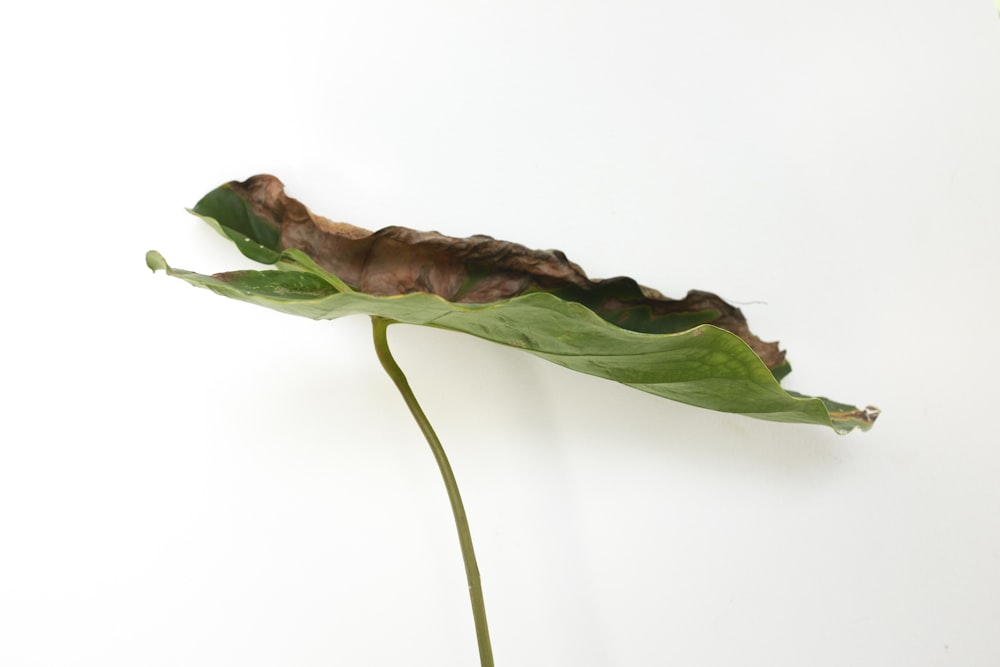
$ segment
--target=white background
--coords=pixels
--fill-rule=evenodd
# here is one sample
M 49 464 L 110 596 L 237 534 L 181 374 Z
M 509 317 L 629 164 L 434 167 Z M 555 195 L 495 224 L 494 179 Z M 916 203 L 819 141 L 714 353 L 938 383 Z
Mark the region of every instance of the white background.
M 786 386 L 884 410 L 873 432 L 842 437 L 819 427 L 774 424 L 682 406 L 467 337 L 404 326 L 389 331 L 394 350 L 449 451 L 466 499 L 483 575 L 498 666 L 605 665 L 999 665 L 1000 659 L 1000 439 L 996 432 L 1000 195 L 1000 21 L 990 0 L 846 0 L 834 3 L 724 0 L 720 2 L 332 2 L 16 3 L 0 24 L 4 306 L 0 465 L 0 664 L 7 666 L 155 666 L 472 665 L 478 662 L 462 567 L 444 490 L 423 440 L 375 359 L 365 318 L 316 323 L 232 302 L 145 269 L 143 254 L 155 247 L 175 266 L 212 273 L 248 265 L 233 248 L 183 209 L 224 181 L 270 171 L 318 213 L 370 228 L 398 224 L 460 236 L 478 233 L 564 251 L 595 277 L 628 274 L 673 296 L 700 287 L 740 304 L 757 334 L 782 341 L 795 368 Z

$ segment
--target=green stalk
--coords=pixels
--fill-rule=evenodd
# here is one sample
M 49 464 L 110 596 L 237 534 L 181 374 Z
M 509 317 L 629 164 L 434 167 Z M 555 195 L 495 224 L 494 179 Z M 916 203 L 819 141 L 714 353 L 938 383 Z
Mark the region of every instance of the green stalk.
M 466 572 L 480 655 L 481 667 L 493 667 L 494 664 L 479 571 L 474 551 L 469 525 L 456 480 L 444 450 L 431 425 L 416 399 L 403 372 L 392 357 L 388 344 L 386 332 L 393 320 L 372 316 L 374 342 L 377 355 L 383 367 L 395 384 L 428 443 L 437 463 L 446 488 L 455 522 Z

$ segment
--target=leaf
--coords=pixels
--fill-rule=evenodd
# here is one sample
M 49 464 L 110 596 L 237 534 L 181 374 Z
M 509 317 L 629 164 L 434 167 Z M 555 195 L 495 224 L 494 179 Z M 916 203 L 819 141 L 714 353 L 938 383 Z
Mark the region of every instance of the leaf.
M 569 369 L 612 380 L 683 403 L 775 421 L 828 425 L 840 433 L 870 428 L 879 412 L 876 408 L 860 409 L 820 398 L 787 393 L 777 381 L 791 370 L 777 344 L 762 342 L 750 332 L 740 311 L 709 292 L 692 291 L 682 300 L 670 299 L 627 278 L 591 280 L 559 251 L 537 251 L 484 236 L 459 239 L 394 226 L 373 232 L 313 215 L 303 204 L 286 196 L 277 178 L 259 175 L 241 183 L 231 182 L 207 194 L 192 211 L 234 242 L 248 258 L 275 266 L 276 270 L 227 272 L 210 276 L 171 268 L 157 251 L 146 254 L 149 267 L 238 300 L 313 319 L 331 319 L 354 314 L 375 315 L 396 321 L 458 331 L 524 350 Z

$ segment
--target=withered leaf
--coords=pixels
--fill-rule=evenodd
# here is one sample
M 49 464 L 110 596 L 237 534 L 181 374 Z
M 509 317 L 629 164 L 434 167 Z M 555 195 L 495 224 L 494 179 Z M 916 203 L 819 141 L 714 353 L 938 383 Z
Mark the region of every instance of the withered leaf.
M 776 343 L 765 343 L 750 332 L 742 312 L 712 293 L 692 290 L 682 299 L 672 299 L 627 277 L 593 281 L 559 250 L 536 250 L 483 235 L 459 238 L 394 226 L 372 231 L 313 214 L 304 204 L 286 194 L 282 183 L 272 175 L 258 175 L 241 182 L 229 182 L 214 198 L 211 194 L 195 207 L 196 212 L 211 216 L 216 210 L 215 198 L 232 194 L 250 205 L 251 212 L 275 232 L 273 250 L 299 249 L 327 271 L 341 279 L 354 290 L 378 297 L 420 292 L 434 294 L 454 303 L 491 303 L 533 292 L 548 292 L 586 306 L 608 322 L 630 330 L 647 333 L 676 333 L 700 324 L 713 324 L 742 338 L 772 370 L 781 366 L 785 356 Z
M 791 370 L 777 344 L 762 341 L 750 332 L 741 311 L 710 292 L 691 291 L 682 299 L 672 299 L 627 277 L 593 280 L 558 250 L 539 250 L 481 235 L 457 238 L 395 226 L 372 231 L 319 216 L 285 193 L 282 183 L 273 176 L 263 175 L 221 186 L 201 199 L 192 211 L 234 241 L 246 257 L 278 267 L 278 271 L 239 271 L 208 276 L 170 268 L 157 252 L 148 253 L 147 264 L 217 293 L 319 320 L 360 313 L 461 331 L 524 349 L 568 368 L 618 381 L 649 392 L 691 404 L 773 420 L 825 424 L 840 432 L 870 427 L 879 413 L 875 408 L 861 410 L 823 398 L 811 398 L 785 392 L 777 381 Z

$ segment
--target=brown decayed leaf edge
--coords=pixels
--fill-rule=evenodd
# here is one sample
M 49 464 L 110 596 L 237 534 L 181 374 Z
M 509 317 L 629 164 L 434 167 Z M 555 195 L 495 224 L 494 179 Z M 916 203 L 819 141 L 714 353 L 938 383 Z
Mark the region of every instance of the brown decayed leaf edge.
M 282 182 L 272 175 L 256 175 L 242 182 L 233 181 L 227 185 L 251 206 L 253 213 L 280 231 L 280 249 L 301 249 L 322 267 L 358 291 L 379 297 L 416 292 L 432 293 L 455 303 L 490 303 L 535 291 L 554 292 L 568 300 L 582 302 L 607 321 L 620 325 L 628 315 L 642 309 L 651 324 L 666 314 L 704 313 L 705 321 L 741 337 L 771 370 L 784 363 L 785 354 L 776 343 L 762 341 L 751 333 L 740 310 L 710 292 L 691 290 L 684 299 L 672 299 L 627 278 L 592 280 L 559 250 L 536 250 L 480 234 L 463 239 L 391 225 L 375 232 L 313 214 L 304 204 L 286 195 Z M 628 328 L 654 333 L 656 326 L 635 326 L 634 320 Z

